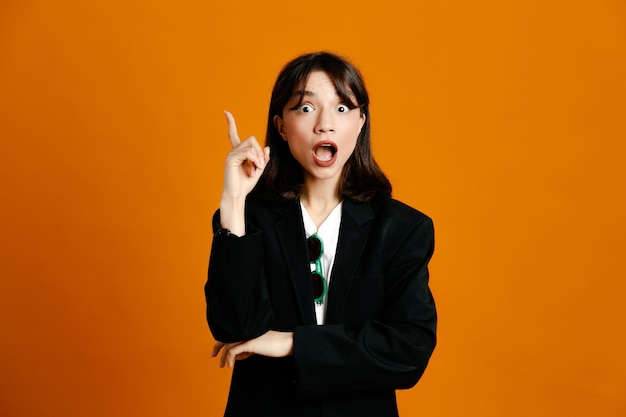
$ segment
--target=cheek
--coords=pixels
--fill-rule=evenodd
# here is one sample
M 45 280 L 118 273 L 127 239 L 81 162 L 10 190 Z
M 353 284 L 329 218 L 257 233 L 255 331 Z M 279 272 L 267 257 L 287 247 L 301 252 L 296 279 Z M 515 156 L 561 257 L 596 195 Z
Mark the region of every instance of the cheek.
M 343 143 L 339 143 L 340 148 L 344 150 L 340 153 L 345 160 L 349 159 L 352 154 L 353 154 L 355 149 L 358 142 L 358 133 L 354 135 L 352 135 L 344 140 Z
M 352 135 L 351 136 L 354 143 L 356 144 L 357 141 L 361 133 L 362 127 L 361 123 L 360 123 L 357 121 L 351 128 Z
M 311 152 L 307 145 L 305 141 L 302 140 L 300 136 L 292 134 L 287 142 L 290 152 L 294 158 L 300 162 L 308 156 Z
M 301 121 L 294 121 L 290 120 L 287 122 L 286 120 L 283 130 L 287 138 L 292 139 L 292 138 L 296 140 L 304 135 L 305 130 L 306 131 L 307 126 Z

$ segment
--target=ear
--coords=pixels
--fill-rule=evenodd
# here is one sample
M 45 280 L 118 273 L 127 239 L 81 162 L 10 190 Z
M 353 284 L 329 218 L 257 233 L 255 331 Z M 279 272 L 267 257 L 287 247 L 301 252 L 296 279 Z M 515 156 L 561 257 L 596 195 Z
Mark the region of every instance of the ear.
M 366 116 L 365 113 L 361 113 L 360 118 L 359 127 L 359 131 L 361 131 L 361 130 L 364 125 L 366 120 Z
M 275 115 L 273 119 L 273 122 L 275 127 L 285 142 L 286 140 L 287 142 L 287 138 L 285 133 L 283 129 L 284 125 L 283 119 L 279 116 Z

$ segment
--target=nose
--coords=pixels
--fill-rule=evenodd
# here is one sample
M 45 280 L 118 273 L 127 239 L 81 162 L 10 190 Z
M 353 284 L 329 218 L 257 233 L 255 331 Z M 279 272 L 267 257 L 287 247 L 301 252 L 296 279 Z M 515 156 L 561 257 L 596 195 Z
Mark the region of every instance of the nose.
M 334 133 L 335 129 L 334 128 L 334 117 L 331 110 L 323 108 L 319 110 L 317 119 L 315 127 L 315 133 Z

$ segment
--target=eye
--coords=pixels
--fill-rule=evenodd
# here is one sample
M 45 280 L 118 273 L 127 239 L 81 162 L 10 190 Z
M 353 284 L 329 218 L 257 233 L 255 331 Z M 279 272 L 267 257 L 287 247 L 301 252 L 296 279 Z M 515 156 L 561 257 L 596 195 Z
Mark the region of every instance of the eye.
M 341 104 L 337 107 L 337 111 L 341 113 L 346 113 L 350 111 L 350 109 L 347 105 L 343 104 Z
M 314 109 L 311 105 L 307 104 L 303 104 L 297 109 L 301 112 L 304 113 L 308 113 L 313 111 Z

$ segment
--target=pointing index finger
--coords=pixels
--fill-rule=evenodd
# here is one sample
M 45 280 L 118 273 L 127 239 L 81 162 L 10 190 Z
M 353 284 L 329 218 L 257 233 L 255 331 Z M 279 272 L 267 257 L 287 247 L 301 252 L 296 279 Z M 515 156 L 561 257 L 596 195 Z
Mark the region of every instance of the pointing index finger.
M 240 141 L 236 125 L 235 120 L 233 116 L 230 112 L 226 111 L 224 112 L 225 114 L 227 119 L 228 127 L 228 134 L 229 140 L 233 148 L 240 144 Z

